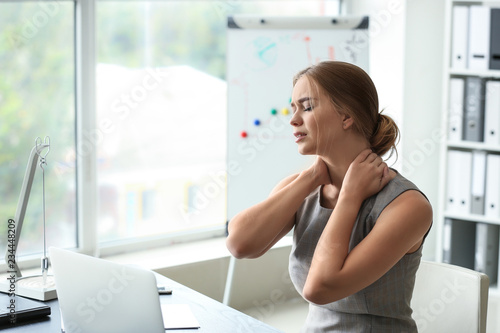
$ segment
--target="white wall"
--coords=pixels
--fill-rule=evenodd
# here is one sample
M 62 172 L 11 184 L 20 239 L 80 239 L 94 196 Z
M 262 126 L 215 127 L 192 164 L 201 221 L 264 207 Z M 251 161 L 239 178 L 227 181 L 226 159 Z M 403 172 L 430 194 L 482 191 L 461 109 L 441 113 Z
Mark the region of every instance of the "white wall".
M 345 0 L 345 14 L 350 15 L 369 15 L 370 19 L 369 35 L 370 39 L 370 64 L 369 73 L 377 88 L 379 96 L 379 103 L 380 109 L 394 118 L 399 125 L 401 124 L 403 107 L 403 83 L 404 49 L 405 11 L 405 0 Z
M 445 0 L 406 0 L 406 22 L 404 68 L 404 110 L 402 131 L 405 137 L 402 148 L 403 168 L 404 173 L 416 183 L 426 194 L 433 206 L 434 214 L 434 225 L 424 248 L 424 258 L 431 260 L 436 259 L 436 244 L 437 226 L 439 170 L 440 148 L 441 143 L 437 137 L 443 137 L 441 124 L 442 116 L 442 96 L 444 45 L 444 20 Z

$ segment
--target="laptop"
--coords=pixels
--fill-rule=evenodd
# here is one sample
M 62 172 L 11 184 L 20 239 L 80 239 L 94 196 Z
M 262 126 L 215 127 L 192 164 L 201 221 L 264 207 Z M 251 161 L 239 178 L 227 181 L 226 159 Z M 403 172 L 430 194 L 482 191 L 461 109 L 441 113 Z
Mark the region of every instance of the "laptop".
M 49 251 L 56 287 L 63 326 L 62 331 L 66 333 L 110 333 L 114 332 L 127 333 L 135 333 L 139 332 L 158 333 L 165 332 L 156 280 L 154 273 L 148 270 L 123 265 L 62 249 L 51 247 Z
M 14 325 L 18 323 L 25 322 L 32 320 L 38 320 L 41 318 L 45 318 L 51 314 L 51 310 L 50 306 L 38 301 L 18 296 L 12 296 L 5 294 L 0 294 L 0 327 Z

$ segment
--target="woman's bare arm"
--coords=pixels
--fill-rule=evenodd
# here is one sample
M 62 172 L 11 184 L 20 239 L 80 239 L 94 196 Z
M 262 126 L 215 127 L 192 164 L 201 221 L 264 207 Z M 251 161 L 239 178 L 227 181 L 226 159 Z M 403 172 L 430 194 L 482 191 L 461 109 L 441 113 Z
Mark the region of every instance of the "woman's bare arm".
M 263 254 L 292 229 L 295 221 L 295 214 L 298 209 L 306 197 L 316 188 L 320 185 L 329 182 L 329 175 L 323 162 L 320 163 L 316 162 L 313 166 L 299 174 L 292 175 L 286 178 L 278 184 L 267 199 L 237 214 L 230 222 L 228 228 L 228 236 L 226 242 L 228 248 L 233 255 L 238 258 L 256 258 Z

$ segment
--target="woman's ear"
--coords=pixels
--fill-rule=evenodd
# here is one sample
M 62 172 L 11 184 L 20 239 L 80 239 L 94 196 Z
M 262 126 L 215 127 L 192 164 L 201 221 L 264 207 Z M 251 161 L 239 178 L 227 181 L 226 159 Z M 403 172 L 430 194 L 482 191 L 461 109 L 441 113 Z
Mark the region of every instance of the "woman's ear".
M 353 118 L 348 115 L 344 114 L 343 117 L 343 125 L 342 123 L 343 129 L 347 129 L 351 127 L 353 124 Z

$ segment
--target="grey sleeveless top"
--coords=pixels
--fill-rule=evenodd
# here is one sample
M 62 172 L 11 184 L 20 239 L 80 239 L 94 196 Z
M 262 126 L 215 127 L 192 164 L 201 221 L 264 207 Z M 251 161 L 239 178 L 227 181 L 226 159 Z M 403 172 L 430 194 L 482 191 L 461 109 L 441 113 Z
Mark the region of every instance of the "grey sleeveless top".
M 356 293 L 337 301 L 324 305 L 309 304 L 309 312 L 302 332 L 374 332 L 399 332 L 417 332 L 415 321 L 411 318 L 412 310 L 410 305 L 415 279 L 415 275 L 420 263 L 422 252 L 422 245 L 418 250 L 410 254 L 406 254 L 399 262 L 377 281 Z M 296 214 L 296 218 L 292 251 L 290 255 L 289 268 L 291 280 L 301 296 L 317 242 L 333 210 L 325 208 L 320 205 L 320 186 L 306 198 Z M 359 212 L 352 231 L 349 247 L 349 251 L 364 239 L 374 226 L 382 210 L 398 196 L 408 190 L 419 190 L 415 185 L 397 173 L 396 177 L 387 184 L 380 192 L 364 201 Z

